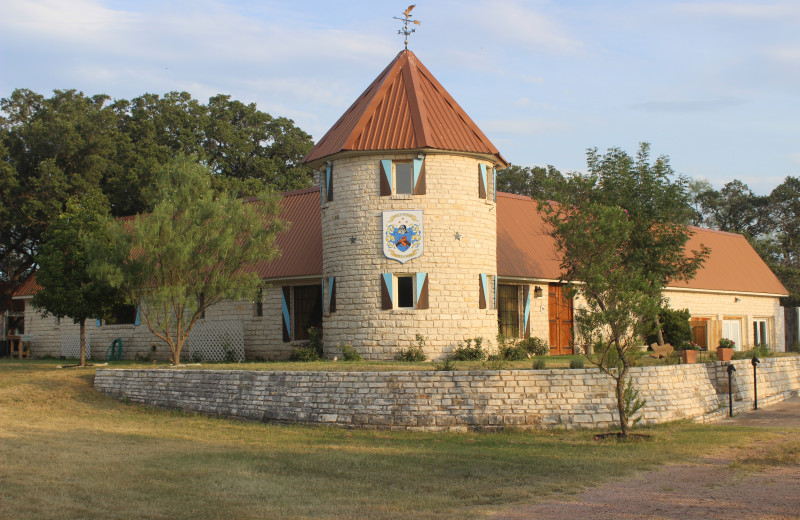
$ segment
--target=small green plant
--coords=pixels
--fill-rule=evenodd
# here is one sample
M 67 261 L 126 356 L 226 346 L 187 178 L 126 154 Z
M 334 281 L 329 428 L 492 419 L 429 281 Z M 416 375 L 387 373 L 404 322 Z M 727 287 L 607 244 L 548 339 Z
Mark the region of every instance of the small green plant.
M 533 361 L 533 368 L 537 370 L 542 370 L 546 368 L 546 359 L 542 357 L 535 357 Z
M 679 350 L 694 350 L 699 351 L 701 347 L 697 344 L 688 340 L 683 340 L 678 347 Z
M 318 327 L 313 327 L 313 326 L 308 329 L 309 340 L 306 346 L 314 350 L 317 354 L 318 359 L 321 359 L 324 355 L 324 351 L 322 337 L 322 329 Z
M 451 358 L 446 358 L 443 362 L 439 363 L 434 363 L 434 367 L 436 371 L 455 371 L 455 361 Z
M 365 360 L 362 355 L 355 348 L 348 344 L 344 345 L 337 345 L 337 349 L 341 351 L 342 359 L 343 361 L 352 362 L 357 362 Z
M 191 352 L 190 357 L 190 361 L 193 363 L 201 363 L 203 360 L 202 355 L 199 350 L 195 350 Z
M 585 366 L 584 359 L 580 357 L 575 357 L 570 360 L 570 368 L 573 369 L 583 369 Z
M 230 363 L 238 361 L 239 357 L 234 349 L 230 346 L 230 342 L 227 338 L 223 341 L 222 346 L 223 356 L 223 360 Z
M 307 362 L 317 361 L 320 360 L 320 356 L 315 348 L 311 347 L 307 344 L 296 347 L 290 355 L 290 361 Z
M 735 342 L 729 339 L 725 338 L 721 338 L 718 344 L 719 348 L 731 348 L 731 349 L 735 348 Z
M 505 369 L 508 361 L 499 355 L 490 355 L 487 360 L 482 363 L 484 367 L 489 370 L 501 370 Z
M 800 353 L 800 342 L 795 342 L 795 343 L 788 347 L 787 350 L 787 351 L 791 352 Z
M 453 352 L 452 359 L 458 361 L 482 361 L 487 359 L 487 354 L 482 347 L 482 338 L 479 337 L 474 339 L 475 343 L 474 348 L 472 345 L 473 339 L 466 339 L 462 346 L 457 347 Z
M 623 400 L 625 409 L 626 417 L 632 420 L 631 427 L 635 427 L 642 418 L 642 414 L 638 417 L 634 418 L 634 416 L 639 410 L 645 406 L 647 400 L 639 398 L 639 392 L 633 385 L 632 378 L 629 378 L 623 390 Z
M 544 340 L 537 337 L 531 337 L 523 340 L 519 344 L 525 351 L 533 356 L 544 356 L 550 354 L 550 345 Z
M 151 359 L 150 353 L 146 353 L 138 352 L 135 355 L 135 357 L 136 361 L 145 362 L 149 362 Z
M 401 349 L 395 357 L 396 361 L 407 362 L 424 362 L 427 358 L 424 352 L 426 338 L 420 334 L 416 334 L 417 345 L 413 345 L 406 349 Z

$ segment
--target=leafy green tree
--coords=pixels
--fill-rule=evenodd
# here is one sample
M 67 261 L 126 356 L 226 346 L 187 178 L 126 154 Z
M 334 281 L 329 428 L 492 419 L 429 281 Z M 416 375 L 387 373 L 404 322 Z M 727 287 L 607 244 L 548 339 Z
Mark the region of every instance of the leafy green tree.
M 766 218 L 765 231 L 753 241 L 756 248 L 790 293 L 789 297 L 782 299 L 782 304 L 786 306 L 800 306 L 800 177 L 789 177 L 785 178 L 784 182 L 773 190 L 768 197 L 768 209 Z
M 522 167 L 518 165 L 511 165 L 507 168 L 497 172 L 497 187 L 498 191 L 528 196 L 537 200 L 547 200 L 551 198 L 553 184 L 563 180 L 561 172 L 551 165 L 544 167 L 537 166 L 531 167 Z
M 227 193 L 212 190 L 209 171 L 194 158 L 179 157 L 166 165 L 156 176 L 154 207 L 152 212 L 112 223 L 115 255 L 95 255 L 95 272 L 104 273 L 115 287 L 120 288 L 130 303 L 141 303 L 141 317 L 152 333 L 169 345 L 174 365 L 180 364 L 181 351 L 188 335 L 209 306 L 230 299 L 251 298 L 262 282 L 252 268 L 258 261 L 269 261 L 280 253 L 274 243 L 276 234 L 286 226 L 277 217 L 279 209 L 277 199 L 265 190 L 254 200 L 244 203 Z
M 41 311 L 42 318 L 51 315 L 60 318 L 71 318 L 80 325 L 80 365 L 85 367 L 85 323 L 88 318 L 103 318 L 120 300 L 120 294 L 104 279 L 90 272 L 91 263 L 86 251 L 90 242 L 105 255 L 109 254 L 109 239 L 104 234 L 106 221 L 109 211 L 107 200 L 98 189 L 90 189 L 85 195 L 68 199 L 66 211 L 46 230 L 37 254 L 38 269 L 35 280 L 42 287 L 34 296 L 32 304 Z
M 749 237 L 756 237 L 765 230 L 765 217 L 769 202 L 768 197 L 756 196 L 749 187 L 741 181 L 735 179 L 728 183 L 719 191 L 711 189 L 699 194 L 698 198 L 703 216 L 703 225 L 723 231 L 744 234 Z
M 631 227 L 625 248 L 622 253 L 627 264 L 638 267 L 646 275 L 653 290 L 659 293 L 671 282 L 692 279 L 711 251 L 704 246 L 695 251 L 686 251 L 685 246 L 693 232 L 689 228 L 693 215 L 687 188 L 688 180 L 675 174 L 666 156 L 660 156 L 650 164 L 649 157 L 650 144 L 641 143 L 635 159 L 619 148 L 609 149 L 605 155 L 599 155 L 596 148 L 587 151 L 588 183 L 582 189 L 587 190 L 589 199 L 605 206 L 621 208 L 630 222 Z M 570 188 L 568 183 L 562 185 L 561 193 L 555 200 L 562 200 L 570 206 L 576 205 L 563 187 Z M 659 343 L 663 343 L 660 326 L 656 326 Z
M 598 200 L 601 190 L 597 177 L 576 175 L 563 182 L 555 194 L 557 204 L 543 206 L 544 215 L 561 256 L 561 268 L 565 279 L 580 282 L 569 285 L 568 297 L 580 296 L 585 303 L 577 307 L 574 317 L 576 337 L 587 354 L 588 359 L 614 380 L 619 422 L 623 436 L 627 436 L 631 418 L 644 403 L 639 400 L 629 375 L 629 369 L 636 363 L 637 353 L 634 347 L 642 344 L 645 336 L 653 330 L 661 299 L 660 286 L 654 283 L 645 267 L 629 260 L 628 250 L 634 242 L 637 225 L 621 207 L 606 205 Z
M 70 197 L 82 195 L 92 188 L 101 188 L 106 177 L 119 173 L 124 167 L 123 157 L 127 151 L 126 138 L 119 132 L 115 112 L 107 105 L 108 97 L 100 95 L 89 97 L 73 90 L 57 91 L 48 99 L 29 90 L 17 90 L 8 98 L 0 100 L 0 107 L 5 114 L 0 121 L 0 207 L 7 208 L 0 215 L 0 278 L 12 282 L 24 279 L 34 268 L 37 248 L 46 229 L 64 211 L 66 202 Z

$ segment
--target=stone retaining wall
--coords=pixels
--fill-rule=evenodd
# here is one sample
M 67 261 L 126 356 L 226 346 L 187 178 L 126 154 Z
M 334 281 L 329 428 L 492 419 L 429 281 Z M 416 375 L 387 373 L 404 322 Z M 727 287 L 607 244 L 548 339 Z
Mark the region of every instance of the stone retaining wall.
M 150 405 L 186 409 L 200 412 L 261 421 L 314 423 L 356 428 L 410 429 L 435 431 L 477 429 L 575 427 L 612 427 L 616 424 L 615 401 L 612 380 L 595 369 L 551 370 L 355 372 L 276 372 L 262 371 L 166 369 L 130 370 L 102 369 L 96 371 L 95 388 L 108 395 Z M 634 368 L 631 372 L 636 386 L 647 401 L 642 423 L 651 424 L 681 419 L 708 421 L 725 416 L 720 411 L 727 406 L 727 375 L 725 363 Z M 800 391 L 800 357 L 768 358 L 758 367 L 759 402 L 765 404 L 783 399 Z M 752 367 L 749 360 L 735 361 L 734 397 L 738 407 L 752 407 Z

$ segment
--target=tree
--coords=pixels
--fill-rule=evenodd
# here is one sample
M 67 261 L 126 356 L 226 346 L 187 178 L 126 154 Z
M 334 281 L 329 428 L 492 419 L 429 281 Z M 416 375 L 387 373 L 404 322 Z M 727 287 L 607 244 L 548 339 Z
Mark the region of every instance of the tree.
M 689 228 L 693 215 L 687 190 L 688 179 L 675 175 L 667 156 L 660 156 L 651 164 L 649 160 L 649 143 L 641 143 L 635 160 L 620 148 L 612 148 L 603 156 L 598 155 L 596 148 L 587 151 L 588 178 L 592 180 L 591 199 L 606 206 L 621 208 L 626 214 L 632 226 L 627 246 L 623 253 L 627 264 L 638 267 L 647 275 L 653 290 L 659 292 L 671 282 L 690 280 L 711 252 L 705 245 L 696 251 L 686 251 L 685 246 L 692 233 Z M 657 331 L 659 344 L 664 343 L 656 315 Z
M 156 176 L 154 206 L 151 213 L 111 223 L 116 255 L 95 255 L 95 271 L 106 274 L 114 286 L 120 288 L 130 303 L 141 304 L 141 317 L 152 333 L 169 345 L 173 364 L 178 365 L 187 336 L 208 307 L 227 299 L 252 298 L 262 282 L 252 268 L 258 261 L 269 261 L 278 255 L 279 251 L 274 244 L 276 236 L 286 226 L 277 217 L 279 209 L 277 199 L 265 190 L 253 200 L 243 202 L 224 192 L 212 190 L 208 169 L 197 162 L 196 158 L 179 157 L 164 167 Z
M 723 231 L 744 234 L 749 237 L 759 236 L 765 229 L 765 213 L 769 202 L 768 197 L 756 196 L 749 187 L 735 178 L 732 182 L 727 182 L 719 192 L 712 189 L 707 190 L 698 195 L 704 225 Z
M 623 436 L 627 436 L 629 423 L 636 411 L 643 406 L 629 376 L 629 368 L 634 365 L 637 355 L 633 347 L 640 345 L 647 334 L 653 330 L 661 299 L 660 288 L 641 265 L 629 261 L 627 249 L 632 246 L 636 225 L 619 206 L 609 206 L 597 201 L 599 188 L 596 177 L 574 176 L 562 183 L 556 195 L 557 204 L 544 206 L 545 219 L 551 228 L 551 234 L 561 255 L 561 266 L 564 278 L 578 283 L 570 283 L 568 293 L 569 297 L 580 296 L 586 304 L 577 306 L 574 318 L 576 334 L 589 360 L 614 380 L 619 422 Z
M 772 269 L 790 293 L 789 297 L 782 299 L 782 305 L 789 306 L 795 306 L 800 305 L 800 177 L 789 177 L 785 178 L 784 182 L 773 190 L 768 198 L 768 209 L 765 219 L 765 231 L 753 241 L 754 245 L 766 262 Z
M 52 315 L 58 318 L 71 318 L 80 325 L 80 365 L 85 367 L 85 323 L 88 318 L 103 318 L 120 300 L 120 295 L 106 280 L 90 272 L 91 263 L 87 254 L 88 243 L 93 243 L 95 248 L 109 254 L 108 248 L 110 243 L 104 234 L 104 223 L 109 214 L 108 202 L 99 190 L 91 189 L 84 196 L 69 198 L 66 210 L 46 231 L 37 256 L 38 269 L 36 281 L 43 288 L 34 295 L 32 304 L 40 310 L 42 317 Z
M 509 167 L 498 171 L 497 178 L 497 187 L 498 191 L 528 196 L 537 200 L 546 200 L 551 198 L 553 184 L 563 179 L 561 172 L 551 165 L 544 167 L 537 166 L 531 167 L 522 167 L 518 165 L 510 165 Z

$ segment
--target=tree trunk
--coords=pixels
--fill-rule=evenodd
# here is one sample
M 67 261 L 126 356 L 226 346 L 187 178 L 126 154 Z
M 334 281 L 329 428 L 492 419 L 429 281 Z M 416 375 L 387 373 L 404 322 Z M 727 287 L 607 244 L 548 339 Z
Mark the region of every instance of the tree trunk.
M 624 376 L 621 374 L 615 379 L 616 387 L 616 393 L 617 403 L 620 425 L 623 437 L 627 437 L 628 433 L 628 418 L 626 414 L 624 398 Z
M 662 333 L 660 321 L 660 317 L 656 316 L 655 320 L 657 329 L 657 341 L 658 345 L 664 345 L 663 333 Z
M 80 366 L 86 366 L 85 357 L 85 326 L 86 318 L 81 318 L 80 321 Z

